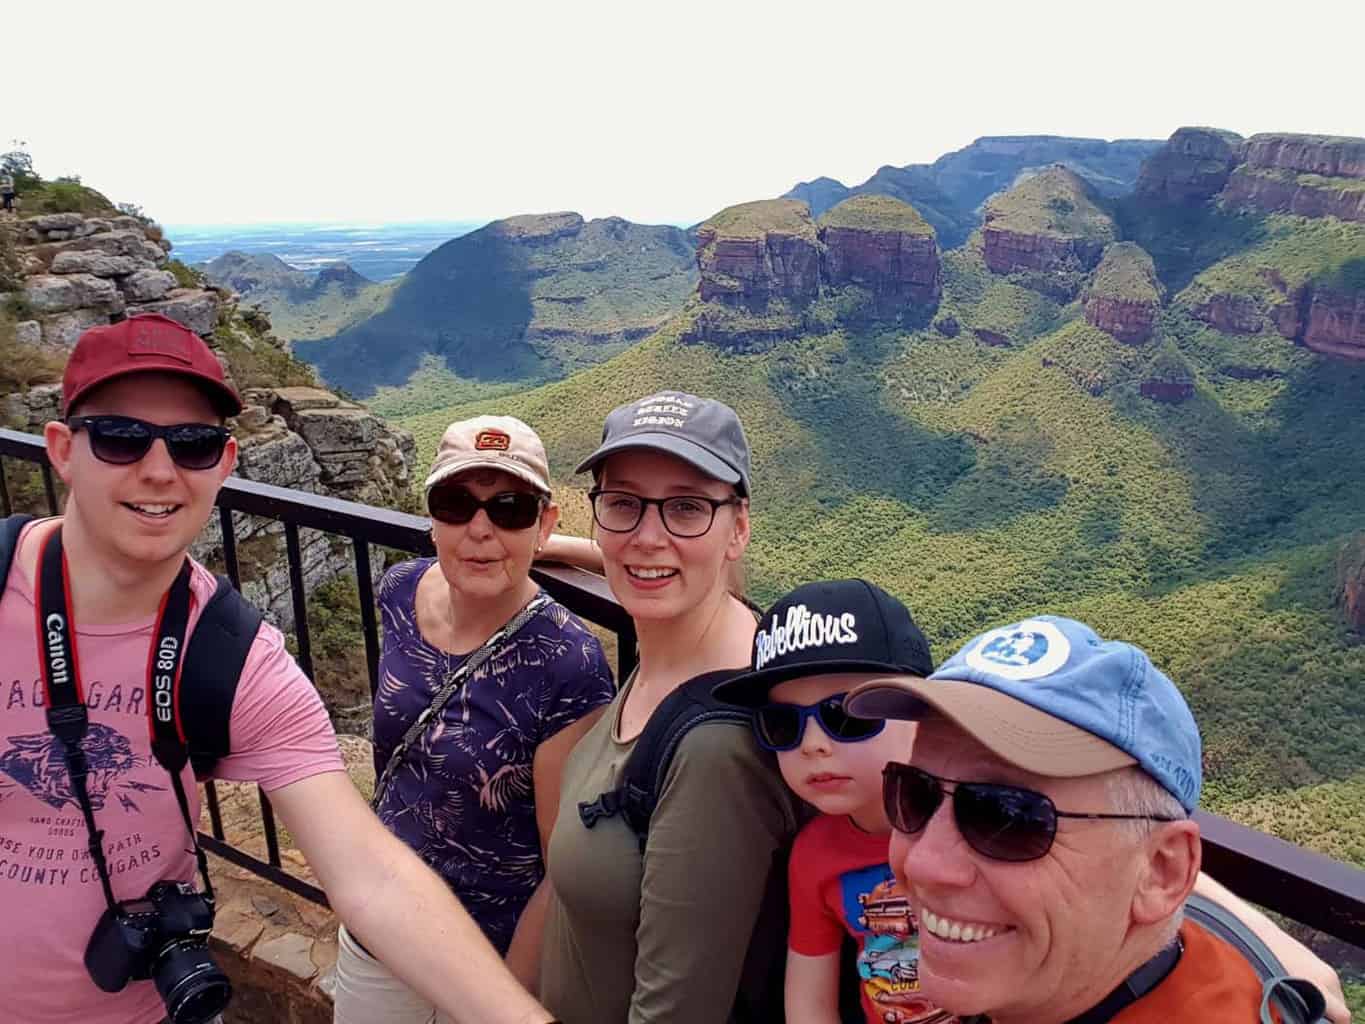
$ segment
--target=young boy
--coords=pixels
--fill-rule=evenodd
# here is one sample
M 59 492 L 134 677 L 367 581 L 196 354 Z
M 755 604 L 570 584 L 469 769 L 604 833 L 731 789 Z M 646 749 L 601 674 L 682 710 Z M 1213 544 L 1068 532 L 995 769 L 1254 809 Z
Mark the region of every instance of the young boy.
M 878 588 L 860 579 L 810 583 L 783 597 L 764 615 L 757 634 L 751 672 L 717 687 L 716 698 L 755 709 L 754 728 L 760 745 L 776 752 L 782 776 L 795 793 L 821 812 L 796 837 L 788 868 L 791 916 L 785 989 L 785 1011 L 787 1024 L 839 1024 L 841 949 L 846 932 L 855 941 L 863 1019 L 869 1024 L 936 1024 L 954 1019 L 918 994 L 918 924 L 886 861 L 891 829 L 882 804 L 882 765 L 904 758 L 914 739 L 910 722 L 855 719 L 843 712 L 843 695 L 863 681 L 888 674 L 926 676 L 934 669 L 927 642 L 905 606 Z

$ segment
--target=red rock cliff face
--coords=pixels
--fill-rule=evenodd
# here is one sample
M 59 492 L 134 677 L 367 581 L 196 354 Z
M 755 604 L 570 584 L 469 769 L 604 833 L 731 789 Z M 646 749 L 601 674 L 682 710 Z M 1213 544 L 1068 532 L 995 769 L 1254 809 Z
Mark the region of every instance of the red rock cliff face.
M 1244 147 L 1244 163 L 1233 172 L 1221 197 L 1231 205 L 1271 212 L 1284 212 L 1307 217 L 1333 216 L 1345 220 L 1365 222 L 1365 188 L 1354 187 L 1354 182 L 1365 182 L 1365 139 L 1293 135 L 1256 135 Z
M 1105 243 L 1088 239 L 1057 237 L 1040 234 L 1027 234 L 994 227 L 987 224 L 983 230 L 984 260 L 993 273 L 1006 274 L 1019 270 L 1052 271 L 1092 269 L 1099 260 Z
M 1126 344 L 1139 344 L 1148 340 L 1151 336 L 1160 307 L 1158 303 L 1129 300 L 1100 295 L 1093 295 L 1085 302 L 1085 315 L 1088 322 Z
M 1234 171 L 1222 193 L 1222 198 L 1231 205 L 1251 208 L 1267 212 L 1283 212 L 1305 217 L 1336 217 L 1342 220 L 1365 222 L 1365 190 L 1313 186 L 1304 184 L 1290 176 L 1284 177 L 1268 176 L 1244 165 Z
M 892 309 L 909 305 L 935 305 L 941 295 L 941 266 L 938 248 L 934 237 L 891 230 L 884 231 L 832 226 L 821 230 L 821 238 L 825 246 L 824 267 L 826 283 L 835 287 L 850 284 L 865 287 L 872 291 L 879 308 Z
M 1347 624 L 1356 631 L 1365 633 L 1365 534 L 1360 534 L 1346 544 L 1338 560 L 1338 571 L 1339 601 L 1344 613 Z
M 1252 137 L 1246 144 L 1245 159 L 1250 166 L 1267 169 L 1273 168 L 1336 177 L 1365 179 L 1365 139 L 1353 138 L 1328 138 L 1298 135 L 1265 134 Z
M 1323 354 L 1355 360 L 1365 360 L 1365 295 L 1344 293 L 1328 289 L 1307 287 L 1298 291 L 1274 311 L 1276 325 L 1282 335 Z
M 1233 169 L 1241 158 L 1243 139 L 1234 133 L 1211 129 L 1186 127 L 1176 131 L 1165 146 L 1143 164 L 1135 190 L 1141 196 L 1166 202 L 1200 202 L 1210 199 L 1224 188 Z
M 698 261 L 701 277 L 699 289 L 702 301 L 743 308 L 762 308 L 771 297 L 791 299 L 799 303 L 808 302 L 818 294 L 820 258 L 818 245 L 811 238 L 771 231 L 757 238 L 720 238 L 713 229 L 703 227 L 699 233 Z

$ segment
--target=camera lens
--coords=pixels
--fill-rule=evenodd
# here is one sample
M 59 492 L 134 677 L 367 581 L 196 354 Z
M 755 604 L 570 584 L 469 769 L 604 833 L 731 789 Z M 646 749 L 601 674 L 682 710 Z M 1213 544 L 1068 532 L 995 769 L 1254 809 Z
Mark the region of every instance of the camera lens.
M 173 1024 L 210 1024 L 226 1007 L 231 997 L 231 985 L 227 977 L 213 962 L 205 944 L 180 941 L 168 944 L 160 953 L 153 972 L 154 983 L 167 1009 L 169 1021 Z

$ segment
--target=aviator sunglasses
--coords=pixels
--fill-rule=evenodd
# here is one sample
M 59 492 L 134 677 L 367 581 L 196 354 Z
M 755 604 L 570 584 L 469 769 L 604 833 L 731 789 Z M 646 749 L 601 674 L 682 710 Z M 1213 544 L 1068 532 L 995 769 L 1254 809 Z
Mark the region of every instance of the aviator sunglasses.
M 129 417 L 114 415 L 71 416 L 66 422 L 72 432 L 84 429 L 88 434 L 92 453 L 98 460 L 115 465 L 128 465 L 138 462 L 146 455 L 157 438 L 162 438 L 173 462 L 183 470 L 205 470 L 216 466 L 221 459 L 230 434 L 225 427 L 211 424 L 191 423 L 164 426 Z
M 531 527 L 538 521 L 543 502 L 539 495 L 520 491 L 501 492 L 481 501 L 463 486 L 435 487 L 427 497 L 428 510 L 432 518 L 446 524 L 461 525 L 469 523 L 482 508 L 494 526 L 506 530 L 519 531 Z
M 827 735 L 836 742 L 851 743 L 868 739 L 880 733 L 885 728 L 885 720 L 853 717 L 844 710 L 843 703 L 846 694 L 841 693 L 830 696 L 810 706 L 785 703 L 770 703 L 756 710 L 753 720 L 753 727 L 760 746 L 775 753 L 797 748 L 801 743 L 807 720 L 814 717 Z
M 883 797 L 885 809 L 893 828 L 905 834 L 917 834 L 925 828 L 947 795 L 951 796 L 954 818 L 958 831 L 973 850 L 990 859 L 1011 862 L 1024 862 L 1039 859 L 1048 853 L 1054 843 L 1059 818 L 1094 820 L 1146 820 L 1170 822 L 1184 819 L 1165 816 L 1059 812 L 1050 798 L 1042 793 L 1016 786 L 942 779 L 910 765 L 890 761 L 883 768 Z M 944 782 L 955 785 L 950 795 L 944 790 Z

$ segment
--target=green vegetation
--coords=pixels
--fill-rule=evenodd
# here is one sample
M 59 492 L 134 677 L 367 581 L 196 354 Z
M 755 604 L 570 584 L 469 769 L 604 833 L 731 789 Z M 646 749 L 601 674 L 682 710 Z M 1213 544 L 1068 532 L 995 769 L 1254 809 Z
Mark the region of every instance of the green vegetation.
M 240 390 L 261 387 L 316 386 L 316 375 L 312 368 L 267 339 L 259 323 L 247 317 L 238 317 L 226 322 L 220 320 L 214 331 L 214 338 L 219 342 L 227 359 L 234 381 Z
M 722 210 L 707 220 L 700 230 L 713 230 L 718 237 L 735 238 L 760 238 L 771 232 L 802 236 L 814 241 L 816 237 L 816 230 L 805 202 L 788 199 L 775 199 L 743 203 Z
M 1243 294 L 1271 304 L 1284 300 L 1287 293 L 1305 284 L 1314 283 L 1352 290 L 1365 287 L 1365 225 L 1328 218 L 1308 219 L 1284 215 L 1271 215 L 1261 220 L 1259 236 L 1248 247 L 1199 273 L 1179 298 L 1187 305 L 1195 305 L 1214 293 Z
M 1133 242 L 1119 242 L 1106 247 L 1091 284 L 1091 294 L 1133 302 L 1160 303 L 1162 296 L 1152 257 Z
M 44 348 L 22 344 L 17 340 L 15 330 L 16 322 L 14 317 L 4 309 L 0 309 L 0 398 L 26 389 L 36 384 L 58 382 L 61 378 L 65 361 L 60 355 Z
M 184 263 L 178 259 L 169 259 L 165 268 L 175 276 L 178 288 L 201 289 L 207 286 L 207 282 L 202 272 Z
M 1349 192 L 1365 191 L 1365 179 L 1333 176 L 1297 172 L 1292 169 L 1259 167 L 1243 165 L 1238 172 L 1246 175 L 1296 186 L 1328 191 Z
M 1117 239 L 1115 225 L 1103 202 L 1086 181 L 1065 167 L 1055 166 L 1023 181 L 1008 191 L 991 199 L 986 207 L 986 220 L 992 227 L 1024 234 L 1041 234 L 1067 238 L 1083 238 L 1109 242 Z
M 819 219 L 819 227 L 839 227 L 865 230 L 894 231 L 920 235 L 934 235 L 934 229 L 913 206 L 892 197 L 881 195 L 864 194 L 854 196 L 833 207 Z

